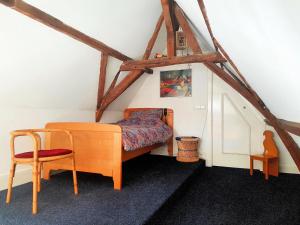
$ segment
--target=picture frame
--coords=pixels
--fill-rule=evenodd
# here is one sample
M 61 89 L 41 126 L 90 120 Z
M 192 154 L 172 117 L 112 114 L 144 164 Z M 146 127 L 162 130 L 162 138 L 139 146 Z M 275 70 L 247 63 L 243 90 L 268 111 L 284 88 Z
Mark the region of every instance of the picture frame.
M 177 70 L 161 71 L 160 74 L 160 97 L 191 97 L 192 95 L 192 70 L 190 69 L 183 69 L 181 70 Z

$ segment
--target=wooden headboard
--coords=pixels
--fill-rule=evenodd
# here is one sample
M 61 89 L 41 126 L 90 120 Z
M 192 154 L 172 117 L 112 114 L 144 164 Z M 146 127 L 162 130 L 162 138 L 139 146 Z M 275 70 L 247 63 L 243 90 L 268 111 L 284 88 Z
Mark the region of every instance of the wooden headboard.
M 168 108 L 126 108 L 124 111 L 124 119 L 128 119 L 133 112 L 145 111 L 157 109 L 163 109 L 163 116 L 162 120 L 170 127 L 173 128 L 173 120 L 174 115 L 173 114 L 173 110 Z

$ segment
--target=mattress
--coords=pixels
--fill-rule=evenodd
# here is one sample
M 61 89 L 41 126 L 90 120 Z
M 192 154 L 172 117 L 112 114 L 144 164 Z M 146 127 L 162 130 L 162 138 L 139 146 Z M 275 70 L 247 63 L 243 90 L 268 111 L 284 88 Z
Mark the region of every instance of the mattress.
M 121 126 L 122 130 L 122 141 L 123 147 L 125 151 L 132 151 L 141 148 L 153 145 L 159 143 L 164 143 L 173 136 L 173 130 L 162 121 L 161 119 L 152 117 L 139 118 L 138 116 L 133 118 L 129 118 L 116 123 Z

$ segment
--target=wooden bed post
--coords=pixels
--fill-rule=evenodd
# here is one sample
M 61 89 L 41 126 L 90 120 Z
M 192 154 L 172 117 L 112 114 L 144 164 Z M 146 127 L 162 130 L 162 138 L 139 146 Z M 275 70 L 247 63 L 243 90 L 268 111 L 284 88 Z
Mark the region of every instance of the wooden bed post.
M 163 110 L 167 110 L 166 124 L 171 128 L 172 128 L 173 131 L 174 129 L 174 111 L 171 109 L 165 109 Z M 169 156 L 173 156 L 174 151 L 173 150 L 173 146 L 174 136 L 172 136 L 172 138 L 168 141 L 167 146 L 168 154 Z
M 114 133 L 113 152 L 113 175 L 114 189 L 117 190 L 121 190 L 122 188 L 122 150 L 121 152 L 122 146 L 122 138 L 121 133 Z

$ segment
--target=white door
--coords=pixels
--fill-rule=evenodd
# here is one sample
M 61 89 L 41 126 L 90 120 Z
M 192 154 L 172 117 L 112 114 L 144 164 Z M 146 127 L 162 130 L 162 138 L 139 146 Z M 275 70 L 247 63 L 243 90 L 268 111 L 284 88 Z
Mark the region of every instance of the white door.
M 263 143 L 263 132 L 265 128 L 264 118 L 257 112 L 255 108 L 228 85 L 215 75 L 213 81 L 213 165 L 218 166 L 245 168 L 249 168 L 249 155 L 263 152 L 262 141 Z

